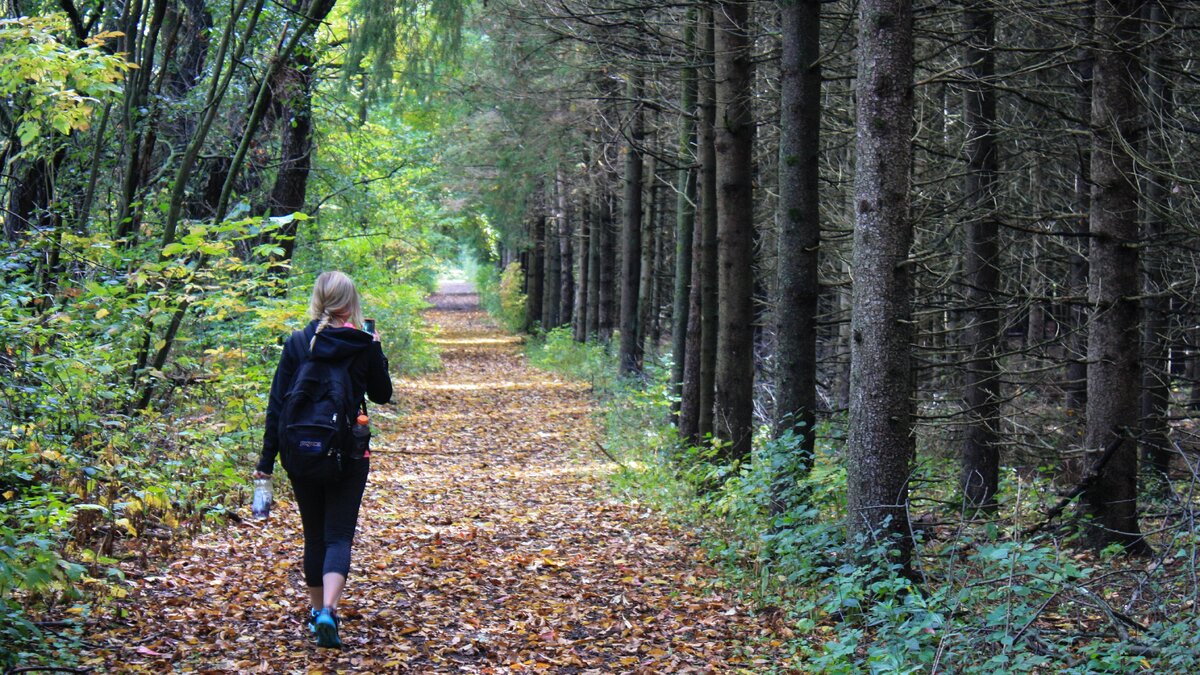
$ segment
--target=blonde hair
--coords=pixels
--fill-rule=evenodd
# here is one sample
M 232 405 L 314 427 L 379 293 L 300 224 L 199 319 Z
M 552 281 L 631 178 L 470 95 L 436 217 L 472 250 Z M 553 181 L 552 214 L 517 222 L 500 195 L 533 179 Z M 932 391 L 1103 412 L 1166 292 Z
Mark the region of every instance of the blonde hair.
M 315 282 L 309 308 L 311 319 L 318 321 L 316 333 L 320 333 L 335 318 L 345 322 L 350 322 L 360 328 L 363 323 L 362 312 L 359 297 L 354 283 L 350 277 L 339 271 L 328 271 L 321 274 Z M 315 344 L 315 333 L 309 348 Z

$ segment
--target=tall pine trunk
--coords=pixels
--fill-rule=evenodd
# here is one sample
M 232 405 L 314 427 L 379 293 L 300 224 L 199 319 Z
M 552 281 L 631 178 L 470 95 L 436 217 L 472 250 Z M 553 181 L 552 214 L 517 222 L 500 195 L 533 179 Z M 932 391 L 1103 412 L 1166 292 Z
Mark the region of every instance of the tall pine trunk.
M 909 477 L 913 464 L 912 410 L 913 402 L 911 269 L 907 259 L 913 236 L 910 207 L 913 113 L 913 13 L 911 0 L 863 0 L 859 5 L 855 185 L 855 212 L 851 323 L 851 360 L 848 452 L 848 510 L 851 532 L 869 540 L 891 536 L 898 563 L 908 568 L 913 547 L 907 515 Z
M 819 169 L 821 101 L 820 38 L 820 0 L 780 0 L 782 44 L 782 68 L 779 174 L 779 230 L 777 244 L 777 307 L 775 312 L 777 345 L 775 434 L 793 431 L 800 436 L 798 464 L 810 469 L 814 450 L 817 364 L 817 305 L 819 293 L 818 260 L 820 237 Z
M 573 339 L 580 343 L 586 341 L 589 335 L 589 317 L 592 313 L 589 295 L 592 258 L 592 247 L 595 242 L 592 232 L 592 217 L 590 192 L 582 189 L 579 204 L 580 221 L 575 243 L 576 247 L 574 256 L 578 263 L 578 274 L 575 280 L 574 296 L 572 316 L 573 324 Z
M 716 130 L 716 77 L 712 65 L 706 65 L 699 70 L 699 112 L 700 206 L 698 283 L 700 287 L 700 321 L 698 405 L 699 409 L 697 431 L 699 438 L 705 438 L 714 432 L 714 418 L 715 376 L 717 356 L 719 308 L 717 223 L 717 188 L 715 136 Z M 712 5 L 705 5 L 702 11 L 701 26 L 701 63 L 711 62 L 715 54 L 714 13 Z
M 532 330 L 542 320 L 542 312 L 544 292 L 544 271 L 546 216 L 538 215 L 533 221 L 531 229 L 531 247 L 528 253 L 528 266 L 526 270 L 526 303 L 525 330 Z
M 563 326 L 571 324 L 575 305 L 575 292 L 574 255 L 576 241 L 571 203 L 567 195 L 568 187 L 560 169 L 556 179 L 559 219 L 559 252 L 560 264 L 559 287 L 558 325 Z
M 642 73 L 636 70 L 631 74 L 627 92 L 632 109 L 628 143 L 625 154 L 624 197 L 622 223 L 620 325 L 619 361 L 621 373 L 627 375 L 640 373 L 642 366 L 642 346 L 639 341 L 640 335 L 639 316 L 640 312 L 639 297 L 642 240 L 642 194 L 643 168 L 642 145 L 645 135 L 643 107 L 641 103 L 644 85 Z
M 600 202 L 600 210 L 599 233 L 601 238 L 600 259 L 598 283 L 598 333 L 601 340 L 607 342 L 611 339 L 617 318 L 615 299 L 616 236 L 614 218 L 615 212 L 611 187 L 612 183 L 606 173 L 604 177 Z
M 683 112 L 679 135 L 678 163 L 681 167 L 677 179 L 674 274 L 672 294 L 672 361 L 671 384 L 673 392 L 680 402 L 673 407 L 682 437 L 689 439 L 694 435 L 695 410 L 688 410 L 688 430 L 684 435 L 681 408 L 686 397 L 691 404 L 695 398 L 695 392 L 684 395 L 685 381 L 684 375 L 689 346 L 688 337 L 693 279 L 693 237 L 695 226 L 696 173 L 694 168 L 696 149 L 696 126 L 694 118 L 697 92 L 696 70 L 690 66 L 683 70 L 681 88 L 681 107 Z M 689 10 L 684 35 L 684 42 L 690 58 L 694 49 L 696 12 L 694 8 Z
M 966 134 L 966 157 L 967 169 L 964 186 L 967 215 L 964 257 L 966 298 L 964 347 L 966 351 L 964 393 L 968 421 L 962 453 L 960 484 L 965 503 L 973 507 L 994 507 L 999 475 L 999 374 L 998 353 L 1000 342 L 999 306 L 997 296 L 999 284 L 999 227 L 997 219 L 997 154 L 995 138 L 996 106 L 995 91 L 991 81 L 994 75 L 994 46 L 995 23 L 990 0 L 971 0 L 964 9 L 965 61 L 964 121 Z
M 1077 53 L 1077 62 L 1073 69 L 1077 79 L 1075 111 L 1080 123 L 1077 145 L 1074 185 L 1074 209 L 1078 216 L 1072 219 L 1072 238 L 1067 244 L 1071 249 L 1068 273 L 1068 284 L 1070 297 L 1067 322 L 1065 404 L 1068 410 L 1079 413 L 1085 410 L 1087 394 L 1087 330 L 1088 309 L 1086 301 L 1089 269 L 1088 215 L 1090 208 L 1090 142 L 1087 137 L 1086 121 L 1091 117 L 1093 55 L 1088 48 L 1080 48 Z M 1081 32 L 1091 31 L 1092 7 L 1088 4 L 1081 12 Z
M 560 235 L 561 218 L 556 215 L 547 218 L 545 231 L 544 258 L 543 302 L 541 310 L 541 320 L 543 329 L 547 331 L 559 326 L 559 317 L 562 262 L 561 258 Z
M 1167 295 L 1170 284 L 1165 267 L 1163 248 L 1151 250 L 1143 261 L 1142 342 L 1144 369 L 1141 403 L 1143 457 L 1163 477 L 1167 476 L 1172 454 L 1168 439 L 1171 374 L 1169 370 L 1170 341 L 1169 309 Z M 1164 125 L 1174 114 L 1166 73 L 1168 58 L 1167 28 L 1173 20 L 1168 0 L 1158 0 L 1143 4 L 1149 54 L 1145 91 L 1148 103 L 1145 113 L 1147 134 L 1144 155 L 1148 167 L 1143 194 L 1144 199 L 1142 241 L 1159 242 L 1168 229 L 1167 215 L 1172 211 L 1164 174 L 1168 149 Z
M 656 311 L 655 284 L 656 250 L 658 243 L 655 179 L 657 163 L 652 150 L 646 159 L 644 172 L 645 188 L 643 192 L 645 206 L 642 229 L 639 292 L 638 342 L 644 354 L 648 352 L 653 360 L 655 354 L 655 346 L 652 339 L 652 325 Z
M 1091 239 L 1088 296 L 1091 313 L 1088 336 L 1086 445 L 1089 462 L 1095 467 L 1110 445 L 1117 444 L 1084 493 L 1083 511 L 1092 517 L 1087 531 L 1089 542 L 1098 549 L 1117 542 L 1132 552 L 1144 552 L 1148 548 L 1139 530 L 1137 512 L 1137 446 L 1134 435 L 1139 425 L 1141 372 L 1139 354 L 1138 279 L 1138 204 L 1134 159 L 1128 148 L 1136 147 L 1136 126 L 1139 121 L 1140 100 L 1135 91 L 1134 76 L 1138 66 L 1134 51 L 1139 40 L 1138 0 L 1096 0 L 1094 37 L 1097 45 L 1093 77 L 1090 229 Z
M 749 457 L 752 441 L 754 364 L 753 343 L 755 318 L 753 298 L 754 288 L 753 151 L 755 128 L 752 112 L 754 71 L 749 30 L 749 2 L 718 2 L 714 9 L 715 60 L 717 117 L 721 122 L 716 126 L 715 143 L 716 152 L 719 322 L 715 381 L 715 435 L 729 444 L 722 453 L 728 461 Z

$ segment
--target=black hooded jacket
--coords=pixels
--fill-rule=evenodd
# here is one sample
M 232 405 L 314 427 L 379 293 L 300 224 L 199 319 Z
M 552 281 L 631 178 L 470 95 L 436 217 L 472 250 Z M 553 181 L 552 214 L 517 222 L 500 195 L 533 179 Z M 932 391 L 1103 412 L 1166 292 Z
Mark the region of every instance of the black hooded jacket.
M 272 474 L 275 460 L 279 450 L 278 424 L 285 397 L 301 364 L 309 358 L 308 346 L 314 335 L 318 336 L 312 346 L 312 357 L 331 360 L 353 359 L 349 369 L 355 403 L 361 403 L 367 396 L 373 403 L 384 404 L 390 401 L 393 389 L 388 370 L 388 361 L 382 350 L 381 343 L 375 341 L 371 335 L 358 329 L 346 327 L 329 327 L 316 334 L 317 321 L 313 321 L 302 330 L 294 332 L 287 340 L 272 383 L 267 411 L 261 456 L 256 468 L 263 473 Z

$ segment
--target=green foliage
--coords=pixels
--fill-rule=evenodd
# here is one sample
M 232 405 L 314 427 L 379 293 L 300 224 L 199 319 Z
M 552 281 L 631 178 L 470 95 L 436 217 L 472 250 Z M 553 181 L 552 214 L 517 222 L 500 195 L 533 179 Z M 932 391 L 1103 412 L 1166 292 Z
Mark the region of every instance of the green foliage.
M 604 395 L 621 394 L 635 396 L 632 389 L 623 389 L 617 369 L 613 365 L 613 355 L 610 345 L 597 342 L 579 343 L 574 340 L 569 326 L 554 328 L 532 341 L 528 351 L 531 362 L 537 367 L 562 373 L 573 378 L 589 382 L 594 390 Z M 514 270 L 515 263 L 505 271 Z M 521 295 L 522 311 L 524 295 Z M 514 283 L 518 289 L 520 283 Z
M 0 612 L 8 616 L 0 636 L 16 649 L 47 653 L 64 639 L 37 630 L 27 613 L 48 611 L 65 603 L 124 595 L 118 562 L 145 557 L 149 534 L 173 530 L 193 532 L 207 523 L 219 523 L 246 504 L 246 476 L 258 454 L 267 394 L 284 335 L 304 324 L 313 275 L 296 272 L 290 293 L 282 290 L 252 245 L 281 223 L 267 219 L 247 219 L 218 226 L 194 222 L 161 259 L 153 247 L 130 248 L 101 235 L 64 234 L 58 241 L 64 259 L 86 273 L 60 277 L 52 292 L 42 291 L 34 247 L 0 247 L 7 283 L 0 291 L 0 517 Z M 418 316 L 426 289 L 413 283 L 397 283 L 378 260 L 366 256 L 356 273 L 366 309 L 378 318 L 394 368 L 408 370 L 435 368 L 437 359 Z M 185 304 L 189 310 L 176 335 L 171 357 L 160 370 L 144 360 L 164 346 L 166 329 Z M 134 409 L 147 387 L 151 387 L 150 408 Z M 250 250 L 250 261 L 238 254 Z
M 525 303 L 526 297 L 522 290 L 524 283 L 524 274 L 519 263 L 514 261 L 507 266 L 501 274 L 497 274 L 495 268 L 489 265 L 480 266 L 476 271 L 475 281 L 480 297 L 481 306 L 507 330 L 515 333 L 523 330 L 525 321 Z
M 436 346 L 430 341 L 431 333 L 420 312 L 429 306 L 425 299 L 428 288 L 411 284 L 372 284 L 372 275 L 365 275 L 361 285 L 365 312 L 377 319 L 377 327 L 384 341 L 386 351 L 393 369 L 406 373 L 426 372 L 440 368 L 440 360 Z
M 95 107 L 103 97 L 121 93 L 119 82 L 131 65 L 120 56 L 105 53 L 104 43 L 120 34 L 105 33 L 91 37 L 82 47 L 70 47 L 70 25 L 65 13 L 52 13 L 47 15 L 0 20 L 0 100 L 5 100 L 11 115 L 0 116 L 0 124 L 11 125 L 11 129 L 0 128 L 4 138 L 14 134 L 22 146 L 10 159 L 20 156 L 47 156 L 51 150 L 53 134 L 65 135 L 89 128 Z
M 499 302 L 499 316 L 503 324 L 511 330 L 516 330 L 525 323 L 526 294 L 522 290 L 525 279 L 525 275 L 519 264 L 514 261 L 509 264 L 502 273 L 497 291 Z
M 1107 570 L 1082 563 L 1051 540 L 1023 540 L 990 523 L 962 522 L 950 538 L 918 540 L 917 569 L 924 582 L 916 583 L 903 575 L 892 554 L 894 547 L 881 538 L 846 539 L 846 479 L 840 425 L 828 422 L 817 427 L 817 453 L 812 467 L 799 464 L 798 437 L 792 433 L 758 443 L 749 462 L 722 465 L 720 447 L 681 448 L 668 419 L 670 400 L 664 374 L 655 372 L 642 384 L 616 381 L 614 359 L 600 345 L 575 343 L 562 329 L 550 332 L 530 349 L 535 364 L 587 380 L 612 372 L 614 385 L 601 388 L 607 447 L 625 466 L 611 477 L 614 488 L 627 498 L 650 502 L 684 527 L 700 532 L 713 559 L 721 563 L 730 582 L 764 606 L 781 608 L 794 637 L 783 649 L 792 656 L 766 672 L 879 673 L 1005 673 L 1054 672 L 1075 673 L 1192 672 L 1200 662 L 1194 638 L 1200 625 L 1180 595 L 1174 610 L 1133 638 L 1116 640 L 1045 630 L 1046 613 L 1080 603 L 1101 606 Z M 1195 548 L 1194 536 L 1175 537 L 1163 559 L 1190 559 Z M 1161 592 L 1173 573 L 1160 564 L 1140 582 L 1147 591 Z
M 474 282 L 479 298 L 481 308 L 492 317 L 499 319 L 501 312 L 501 306 L 499 293 L 500 273 L 491 265 L 485 265 L 473 264 L 470 275 Z M 510 327 L 506 325 L 505 327 L 512 332 L 517 332 L 519 328 Z

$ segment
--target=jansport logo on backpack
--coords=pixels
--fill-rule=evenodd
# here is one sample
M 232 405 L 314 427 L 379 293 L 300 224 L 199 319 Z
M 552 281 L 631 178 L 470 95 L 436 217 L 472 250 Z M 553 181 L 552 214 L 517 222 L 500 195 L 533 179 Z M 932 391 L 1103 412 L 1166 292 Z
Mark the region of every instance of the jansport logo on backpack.
M 291 477 L 307 480 L 335 480 L 339 478 L 353 444 L 351 426 L 355 409 L 349 372 L 350 359 L 337 362 L 307 358 L 297 370 L 291 387 L 286 394 L 279 421 L 279 434 L 283 466 Z

